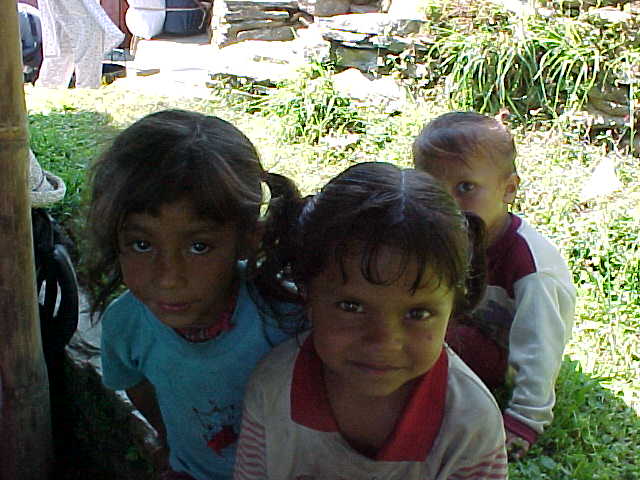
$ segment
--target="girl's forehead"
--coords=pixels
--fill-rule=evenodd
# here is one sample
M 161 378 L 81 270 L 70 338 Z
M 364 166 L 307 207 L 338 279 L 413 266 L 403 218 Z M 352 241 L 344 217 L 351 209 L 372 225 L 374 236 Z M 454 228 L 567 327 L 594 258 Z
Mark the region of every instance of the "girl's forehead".
M 179 226 L 190 225 L 212 228 L 221 228 L 227 225 L 204 215 L 204 213 L 195 207 L 194 203 L 188 199 L 183 199 L 172 202 L 167 202 L 141 210 L 131 211 L 124 216 L 121 228 L 126 228 L 132 225 L 161 223 L 162 224 Z
M 438 288 L 441 284 L 441 277 L 429 264 L 420 266 L 418 258 L 411 256 L 400 250 L 392 247 L 383 246 L 370 253 L 363 250 L 351 250 L 340 256 L 330 255 L 322 273 L 324 280 L 346 285 L 351 282 L 360 281 L 381 285 L 396 285 L 410 290 L 426 288 Z

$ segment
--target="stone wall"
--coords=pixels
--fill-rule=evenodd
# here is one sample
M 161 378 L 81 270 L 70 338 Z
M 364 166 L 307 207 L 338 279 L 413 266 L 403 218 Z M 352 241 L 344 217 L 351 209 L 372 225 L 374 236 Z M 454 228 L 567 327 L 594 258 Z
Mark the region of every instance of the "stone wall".
M 377 13 L 386 12 L 393 8 L 391 0 L 215 0 L 211 23 L 212 43 L 221 47 L 246 40 L 259 40 L 282 41 L 292 40 L 296 35 L 296 30 L 303 28 L 314 22 L 317 17 L 326 17 L 354 13 Z M 395 0 L 396 3 L 404 2 L 409 4 L 417 0 Z

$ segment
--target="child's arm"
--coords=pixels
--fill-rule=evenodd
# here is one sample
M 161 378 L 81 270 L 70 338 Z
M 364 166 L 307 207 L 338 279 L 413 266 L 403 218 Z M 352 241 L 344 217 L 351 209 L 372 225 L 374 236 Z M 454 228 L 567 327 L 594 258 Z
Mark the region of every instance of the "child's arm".
M 166 431 L 157 400 L 153 385 L 145 379 L 137 385 L 126 390 L 127 395 L 135 407 L 147 420 L 153 427 L 156 430 L 161 448 L 155 452 L 153 461 L 158 471 L 163 471 L 169 469 L 169 452 L 166 440 Z
M 569 338 L 572 325 L 575 302 L 575 292 L 568 277 L 568 271 L 560 278 L 557 270 L 549 272 L 541 271 L 524 277 L 515 284 L 516 311 L 510 332 L 509 349 L 509 365 L 515 371 L 514 386 L 511 399 L 504 413 L 504 418 L 508 439 L 512 445 L 516 437 L 524 439 L 528 445 L 535 443 L 537 437 L 552 420 L 552 410 L 555 403 L 555 384 L 562 360 L 565 345 Z M 511 447 L 522 452 L 514 452 L 514 457 L 522 456 L 529 447 L 523 443 L 519 448 Z

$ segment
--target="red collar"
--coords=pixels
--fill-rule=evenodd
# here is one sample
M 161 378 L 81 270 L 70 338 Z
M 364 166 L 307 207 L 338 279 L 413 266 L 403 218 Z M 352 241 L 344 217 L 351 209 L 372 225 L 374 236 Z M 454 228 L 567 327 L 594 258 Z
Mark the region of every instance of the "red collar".
M 448 379 L 448 358 L 444 348 L 435 365 L 419 380 L 393 432 L 377 454 L 375 460 L 384 461 L 424 461 L 428 454 L 438 434 L 443 420 Z M 338 427 L 332 413 L 322 375 L 322 363 L 313 346 L 312 336 L 309 336 L 303 344 L 296 359 L 292 378 L 291 403 L 292 421 L 312 429 L 324 432 L 338 432 Z
M 232 319 L 235 309 L 237 301 L 237 295 L 232 295 L 225 311 L 221 312 L 218 318 L 218 321 L 209 327 L 193 328 L 175 328 L 174 330 L 181 336 L 189 342 L 194 343 L 199 343 L 204 342 L 217 336 L 224 332 L 231 330 L 233 328 Z

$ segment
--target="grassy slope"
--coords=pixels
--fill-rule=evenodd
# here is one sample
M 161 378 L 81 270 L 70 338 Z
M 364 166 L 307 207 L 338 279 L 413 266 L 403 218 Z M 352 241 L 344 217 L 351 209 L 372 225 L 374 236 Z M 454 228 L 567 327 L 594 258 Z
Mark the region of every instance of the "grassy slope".
M 640 191 L 635 160 L 622 156 L 614 157 L 623 188 L 597 200 L 580 201 L 580 188 L 588 180 L 592 169 L 605 155 L 599 148 L 583 144 L 570 128 L 544 131 L 517 132 L 520 149 L 519 169 L 524 181 L 516 209 L 557 243 L 571 266 L 579 294 L 575 327 L 558 384 L 558 402 L 554 423 L 524 461 L 511 466 L 511 479 L 640 479 L 640 463 L 636 452 L 640 439 L 640 362 L 639 313 L 640 255 L 637 242 L 640 217 Z M 368 160 L 382 160 L 408 166 L 411 141 L 425 120 L 442 111 L 443 100 L 408 106 L 401 115 L 390 117 L 373 112 L 360 111 L 368 126 L 356 145 L 343 148 L 330 148 L 321 143 L 313 145 L 287 143 L 274 133 L 274 126 L 289 119 L 246 114 L 217 97 L 208 102 L 149 97 L 119 90 L 115 84 L 95 92 L 27 90 L 27 104 L 30 111 L 32 146 L 43 166 L 63 177 L 69 188 L 69 195 L 57 209 L 58 218 L 77 218 L 77 205 L 80 198 L 85 165 L 102 147 L 102 141 L 118 129 L 148 112 L 171 107 L 189 108 L 215 114 L 233 122 L 253 140 L 261 152 L 266 167 L 293 177 L 305 192 L 311 193 L 329 178 L 353 162 Z

